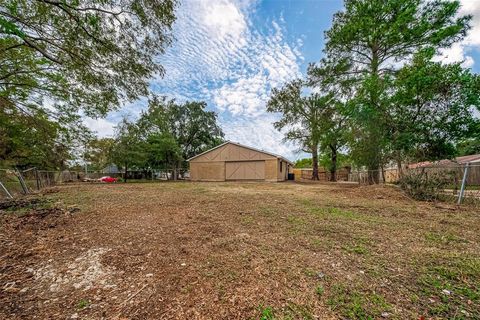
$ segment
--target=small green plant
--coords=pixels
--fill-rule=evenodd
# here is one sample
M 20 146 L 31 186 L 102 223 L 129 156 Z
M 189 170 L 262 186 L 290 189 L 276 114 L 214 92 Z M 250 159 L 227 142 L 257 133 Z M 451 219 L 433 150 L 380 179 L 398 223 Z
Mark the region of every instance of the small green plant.
M 324 294 L 324 290 L 325 291 L 323 286 L 322 285 L 318 285 L 315 290 L 316 294 L 320 297 Z
M 272 320 L 274 319 L 274 315 L 273 308 L 269 306 L 265 307 L 261 307 L 261 315 L 260 320 Z
M 82 299 L 78 302 L 77 307 L 79 309 L 83 309 L 89 306 L 90 302 L 89 301 L 85 299 Z

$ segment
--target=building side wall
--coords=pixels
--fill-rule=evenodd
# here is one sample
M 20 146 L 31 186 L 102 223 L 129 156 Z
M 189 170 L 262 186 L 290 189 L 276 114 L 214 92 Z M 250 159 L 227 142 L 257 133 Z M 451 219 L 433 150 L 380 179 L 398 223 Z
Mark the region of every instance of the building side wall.
M 193 181 L 225 181 L 225 162 L 219 161 L 212 161 L 208 162 L 190 162 L 190 179 Z
M 286 175 L 288 175 L 288 164 L 287 162 L 280 159 L 279 161 L 278 159 L 277 174 L 277 181 L 285 181 L 286 179 Z
M 276 159 L 265 160 L 265 180 L 268 181 L 278 181 L 278 162 L 280 162 Z

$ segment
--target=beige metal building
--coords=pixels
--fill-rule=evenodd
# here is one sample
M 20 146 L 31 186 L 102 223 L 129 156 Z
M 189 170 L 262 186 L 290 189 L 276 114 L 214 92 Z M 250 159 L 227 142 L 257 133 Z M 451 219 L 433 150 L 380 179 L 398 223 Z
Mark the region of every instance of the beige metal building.
M 190 179 L 193 181 L 231 181 L 252 180 L 269 181 L 283 181 L 288 179 L 289 168 L 293 167 L 293 163 L 283 157 L 264 151 L 232 142 L 228 141 L 220 145 L 187 160 L 190 164 Z

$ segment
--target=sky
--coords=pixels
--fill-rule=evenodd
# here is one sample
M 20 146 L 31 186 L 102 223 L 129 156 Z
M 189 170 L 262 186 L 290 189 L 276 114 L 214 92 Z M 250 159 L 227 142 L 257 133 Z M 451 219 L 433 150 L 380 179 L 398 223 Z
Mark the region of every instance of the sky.
M 163 78 L 157 77 L 152 80 L 150 86 L 153 92 L 176 99 L 180 102 L 197 100 L 206 101 L 209 109 L 216 112 L 226 139 L 282 155 L 293 161 L 305 156 L 294 144 L 282 142 L 283 134 L 272 127 L 279 115 L 267 113 L 265 109 L 271 89 L 304 75 L 309 63 L 318 61 L 323 57 L 324 33 L 331 25 L 332 15 L 343 8 L 343 0 L 182 0 L 176 12 L 177 18 L 173 28 L 174 42 L 164 55 L 158 57 L 158 62 L 165 67 L 166 73 Z M 480 0 L 461 0 L 462 5 L 461 14 L 473 14 L 472 29 L 465 40 L 444 51 L 437 59 L 446 62 L 463 61 L 463 65 L 478 73 L 480 69 Z M 122 107 L 119 111 L 112 112 L 104 119 L 85 118 L 84 123 L 102 137 L 113 136 L 115 124 L 125 115 L 134 120 L 146 106 L 146 99 L 142 99 Z

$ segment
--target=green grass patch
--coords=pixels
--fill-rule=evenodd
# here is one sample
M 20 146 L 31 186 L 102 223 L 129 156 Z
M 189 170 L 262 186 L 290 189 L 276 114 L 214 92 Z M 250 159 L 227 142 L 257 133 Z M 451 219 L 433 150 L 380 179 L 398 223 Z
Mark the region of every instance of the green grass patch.
M 344 250 L 350 253 L 356 253 L 354 254 L 364 255 L 369 253 L 369 251 L 367 247 L 365 245 L 361 244 L 355 244 L 353 245 L 348 245 L 343 247 Z
M 431 316 L 442 317 L 452 319 L 460 319 L 463 313 L 462 310 L 475 318 L 480 318 L 480 258 L 469 258 L 455 257 L 447 260 L 431 262 L 424 269 L 418 280 L 418 284 L 421 288 L 421 294 L 425 300 L 433 298 L 433 302 L 429 303 L 429 309 L 428 311 Z
M 429 232 L 425 234 L 425 239 L 428 243 L 435 244 L 445 245 L 449 245 L 457 243 L 464 243 L 468 242 L 466 240 L 455 235 L 451 233 L 431 232 Z
M 300 202 L 305 208 L 308 212 L 322 218 L 335 218 L 354 219 L 358 219 L 362 216 L 352 211 L 339 208 L 335 207 L 321 207 L 317 205 L 310 199 L 301 199 Z
M 255 220 L 253 216 L 251 215 L 242 215 L 241 220 L 242 224 L 247 225 L 251 225 L 253 224 Z
M 272 216 L 276 213 L 276 209 L 274 207 L 268 206 L 260 206 L 258 209 L 260 214 L 264 216 Z
M 331 309 L 343 317 L 351 319 L 376 319 L 381 317 L 382 312 L 390 311 L 392 308 L 386 301 L 383 296 L 373 292 L 361 292 L 355 289 L 346 287 L 345 285 L 339 284 L 332 285 L 332 287 L 328 295 L 327 304 Z

